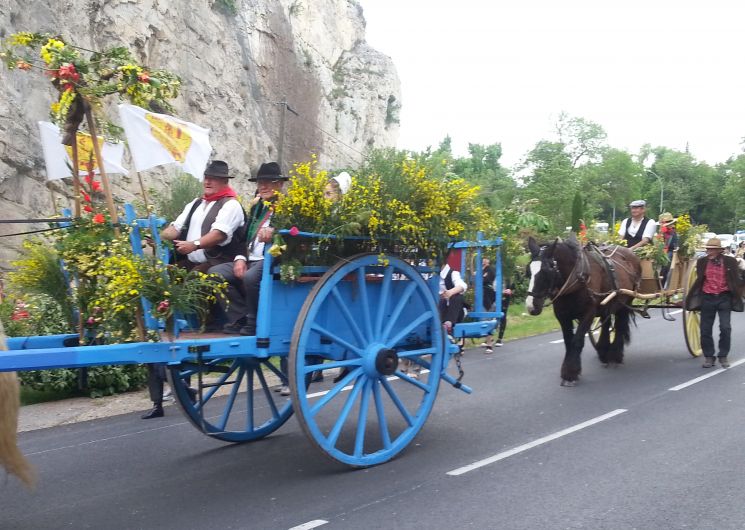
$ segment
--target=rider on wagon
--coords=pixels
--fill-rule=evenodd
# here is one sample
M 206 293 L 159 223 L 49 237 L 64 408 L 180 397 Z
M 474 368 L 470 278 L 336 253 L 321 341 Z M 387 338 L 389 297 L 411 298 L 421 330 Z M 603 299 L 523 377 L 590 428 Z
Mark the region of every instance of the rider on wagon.
M 621 222 L 618 233 L 620 237 L 626 241 L 626 246 L 632 250 L 651 243 L 656 231 L 656 222 L 645 215 L 646 209 L 646 200 L 634 200 L 629 204 L 630 210 L 630 216 Z

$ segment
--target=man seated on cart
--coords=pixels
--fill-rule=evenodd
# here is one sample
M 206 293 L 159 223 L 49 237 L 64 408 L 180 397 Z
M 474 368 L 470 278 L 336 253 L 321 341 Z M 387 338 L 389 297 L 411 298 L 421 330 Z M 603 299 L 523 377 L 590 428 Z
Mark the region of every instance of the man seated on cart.
M 632 250 L 651 243 L 656 231 L 656 222 L 645 215 L 646 209 L 646 200 L 634 200 L 629 204 L 631 216 L 622 221 L 618 232 L 619 236 L 627 242 L 626 246 Z
M 256 334 L 256 320 L 258 308 L 259 290 L 263 269 L 265 244 L 272 240 L 274 230 L 270 225 L 272 213 L 272 205 L 288 177 L 282 175 L 279 164 L 275 162 L 269 162 L 261 165 L 255 177 L 248 180 L 257 183 L 257 195 L 252 201 L 248 216 L 246 238 L 243 244 L 245 249 L 235 257 L 232 263 L 224 263 L 210 268 L 209 272 L 222 276 L 229 283 L 226 295 L 227 300 L 220 300 L 227 315 L 228 322 L 222 330 L 228 334 L 238 334 L 252 336 Z
M 244 238 L 245 212 L 237 199 L 237 195 L 230 185 L 231 176 L 227 162 L 214 159 L 205 170 L 203 179 L 204 195 L 195 199 L 189 203 L 175 221 L 162 230 L 161 238 L 173 241 L 176 253 L 176 262 L 187 269 L 205 272 L 211 267 L 223 263 L 230 263 L 245 245 Z
M 439 276 L 439 305 L 440 317 L 443 327 L 448 335 L 452 335 L 454 325 L 463 321 L 465 317 L 465 300 L 463 294 L 467 289 L 467 284 L 463 279 L 460 272 L 461 264 L 461 250 L 450 250 L 447 257 L 446 262 L 441 269 Z

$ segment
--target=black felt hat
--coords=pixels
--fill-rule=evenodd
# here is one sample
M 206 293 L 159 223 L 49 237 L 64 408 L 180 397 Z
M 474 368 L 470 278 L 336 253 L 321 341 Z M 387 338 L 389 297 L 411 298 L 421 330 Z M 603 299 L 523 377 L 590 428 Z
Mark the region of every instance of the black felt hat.
M 214 160 L 209 163 L 203 174 L 206 176 L 224 178 L 233 178 L 229 173 L 229 168 L 227 163 L 223 161 L 219 160 Z
M 289 177 L 281 175 L 281 170 L 279 164 L 276 162 L 268 162 L 261 165 L 257 173 L 256 177 L 249 178 L 249 181 L 255 182 L 258 180 L 287 180 Z

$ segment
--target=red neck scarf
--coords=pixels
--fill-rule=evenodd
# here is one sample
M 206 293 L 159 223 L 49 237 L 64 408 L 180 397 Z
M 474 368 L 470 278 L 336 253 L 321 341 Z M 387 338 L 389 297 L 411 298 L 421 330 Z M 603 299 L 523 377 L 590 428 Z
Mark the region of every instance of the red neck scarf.
M 218 192 L 211 194 L 204 194 L 203 199 L 208 202 L 215 201 L 220 199 L 228 197 L 229 198 L 233 198 L 238 197 L 236 193 L 232 188 L 228 186 L 228 187 Z

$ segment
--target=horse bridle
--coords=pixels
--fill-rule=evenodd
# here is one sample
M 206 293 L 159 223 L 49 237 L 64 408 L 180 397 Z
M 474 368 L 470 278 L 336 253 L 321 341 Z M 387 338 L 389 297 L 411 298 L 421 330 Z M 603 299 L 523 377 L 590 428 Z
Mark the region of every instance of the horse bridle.
M 559 271 L 557 262 L 553 257 L 553 253 L 550 259 L 544 258 L 544 252 L 548 247 L 548 245 L 542 245 L 540 249 L 538 256 L 537 256 L 540 260 L 542 265 L 541 270 L 543 270 L 543 263 L 548 262 L 548 272 L 550 275 L 549 285 L 544 296 L 538 296 L 529 290 L 526 295 L 536 298 L 543 299 L 548 298 L 552 303 L 554 299 L 554 294 L 558 292 L 559 288 L 557 285 L 561 279 L 561 272 Z M 551 246 L 555 248 L 558 241 L 557 239 Z

